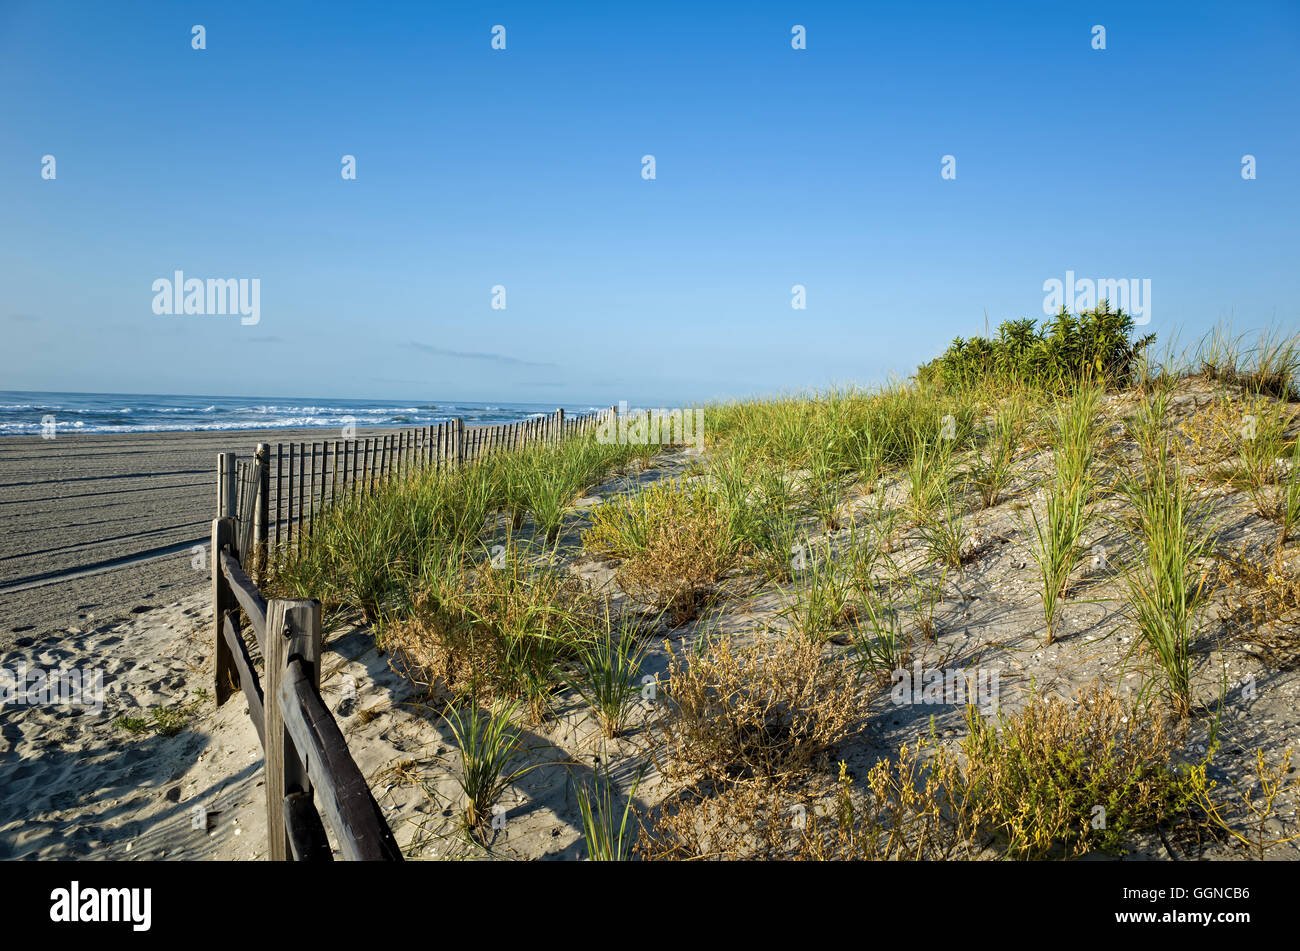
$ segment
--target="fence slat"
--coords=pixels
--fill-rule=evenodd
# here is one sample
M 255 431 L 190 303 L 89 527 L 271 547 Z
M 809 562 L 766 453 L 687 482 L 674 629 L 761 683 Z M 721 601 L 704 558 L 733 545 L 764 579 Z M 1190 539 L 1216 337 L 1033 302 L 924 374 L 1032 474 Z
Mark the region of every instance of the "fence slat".
M 236 603 L 221 569 L 220 552 L 232 542 L 234 528 L 233 520 L 225 516 L 213 520 L 211 533 L 212 601 L 214 614 L 215 696 L 217 705 L 223 704 L 233 691 L 231 676 L 234 669 L 234 660 L 229 648 L 225 643 L 221 626 L 227 614 L 236 608 Z
M 255 470 L 257 477 L 256 491 L 257 495 L 254 518 L 253 545 L 253 566 L 259 579 L 265 578 L 267 572 L 269 551 L 269 518 L 270 484 L 269 476 L 270 460 L 270 445 L 265 443 L 258 443 L 255 454 Z
M 343 497 L 347 497 L 349 490 L 348 472 L 349 458 L 352 442 L 351 440 L 345 439 L 343 445 L 342 482 L 341 490 Z
M 322 441 L 321 460 L 320 494 L 319 503 L 316 513 L 317 518 L 326 506 L 326 477 L 329 471 L 328 460 L 328 452 L 330 444 Z
M 295 503 L 295 444 L 289 443 L 287 516 L 286 529 L 286 547 L 292 547 L 294 539 Z
M 276 461 L 276 513 L 275 536 L 275 545 L 278 550 L 281 543 L 281 527 L 283 496 L 283 481 L 284 477 L 283 462 L 283 444 L 278 443 Z
M 220 453 L 218 460 L 219 476 L 217 517 L 232 517 L 236 515 L 237 507 L 236 454 L 232 452 Z
M 313 533 L 318 502 L 317 487 L 317 481 L 320 476 L 318 472 L 317 453 L 317 443 L 313 442 L 311 446 L 311 480 L 308 495 L 308 535 Z M 323 471 L 323 459 L 319 468 Z
M 364 468 L 363 464 L 364 444 L 364 440 L 360 444 L 354 443 L 353 454 L 352 489 L 354 497 L 359 494 L 360 487 L 364 486 L 364 482 L 358 483 L 358 466 L 361 465 L 361 473 L 360 478 L 364 481 Z
M 298 490 L 298 523 L 297 527 L 298 551 L 301 552 L 304 530 L 307 523 L 304 508 L 304 487 L 306 479 L 306 458 L 307 444 L 300 442 L 298 454 L 299 469 Z M 310 501 L 310 494 L 305 497 Z
M 332 474 L 331 480 L 330 497 L 331 504 L 335 503 L 339 489 L 339 460 L 340 440 L 334 440 L 334 448 Z

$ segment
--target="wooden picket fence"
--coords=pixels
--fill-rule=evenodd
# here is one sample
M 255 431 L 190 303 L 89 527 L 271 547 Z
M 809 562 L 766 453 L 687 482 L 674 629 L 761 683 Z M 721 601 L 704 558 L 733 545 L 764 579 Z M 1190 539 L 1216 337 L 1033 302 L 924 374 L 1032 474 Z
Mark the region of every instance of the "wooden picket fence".
M 567 419 L 562 408 L 552 414 L 505 425 L 466 427 L 461 417 L 436 426 L 405 430 L 381 436 L 298 443 L 259 444 L 252 460 L 236 460 L 233 453 L 223 454 L 218 463 L 220 489 L 233 500 L 242 550 L 255 558 L 258 570 L 268 548 L 288 553 L 297 551 L 317 515 L 335 500 L 371 491 L 390 478 L 400 478 L 416 471 L 453 469 L 498 453 L 534 444 L 555 444 L 567 438 L 594 433 L 602 418 L 617 411 L 613 408 Z
M 509 425 L 467 428 L 462 419 L 383 436 L 299 444 L 277 445 L 259 444 L 251 460 L 238 460 L 233 452 L 218 455 L 217 517 L 212 524 L 212 596 L 214 612 L 216 699 L 219 706 L 241 689 L 265 753 L 268 857 L 272 860 L 332 860 L 323 814 L 345 859 L 401 861 L 401 852 L 332 715 L 320 696 L 321 608 L 318 600 L 265 599 L 250 574 L 261 578 L 277 550 L 297 549 L 315 518 L 329 504 L 419 470 L 441 470 L 467 465 L 495 453 L 592 433 L 611 409 L 566 420 L 563 411 Z M 261 678 L 244 631 L 250 629 L 263 665 Z

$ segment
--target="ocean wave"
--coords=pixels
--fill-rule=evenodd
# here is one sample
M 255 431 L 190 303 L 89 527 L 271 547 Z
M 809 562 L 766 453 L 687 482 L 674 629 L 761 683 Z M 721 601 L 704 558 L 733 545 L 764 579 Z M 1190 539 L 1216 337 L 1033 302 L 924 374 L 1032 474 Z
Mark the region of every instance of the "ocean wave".
M 43 401 L 44 394 L 17 391 L 1 392 L 9 401 L 0 403 L 0 435 L 41 435 L 49 430 L 41 419 L 52 414 L 56 435 L 69 434 L 198 432 L 289 429 L 322 430 L 325 436 L 346 426 L 406 428 L 433 426 L 460 416 L 470 425 L 499 425 L 545 417 L 551 410 L 525 405 L 450 403 L 353 405 L 341 400 L 285 400 L 258 402 L 247 398 L 203 397 L 49 393 L 50 402 Z

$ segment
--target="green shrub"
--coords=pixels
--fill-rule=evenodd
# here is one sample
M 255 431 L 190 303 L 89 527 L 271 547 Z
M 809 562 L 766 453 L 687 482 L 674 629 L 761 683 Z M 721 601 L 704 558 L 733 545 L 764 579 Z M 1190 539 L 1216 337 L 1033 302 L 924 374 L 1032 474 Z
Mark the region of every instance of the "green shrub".
M 1002 322 L 996 338 L 955 339 L 944 354 L 919 368 L 918 379 L 951 390 L 966 389 L 991 382 L 1007 384 L 1020 383 L 1058 391 L 1079 382 L 1094 381 L 1121 388 L 1131 382 L 1139 356 L 1154 340 L 1154 334 L 1131 340 L 1134 324 L 1132 317 L 1121 310 L 1111 311 L 1107 300 L 1096 308 L 1074 316 L 1064 311 L 1041 325 L 1033 318 Z

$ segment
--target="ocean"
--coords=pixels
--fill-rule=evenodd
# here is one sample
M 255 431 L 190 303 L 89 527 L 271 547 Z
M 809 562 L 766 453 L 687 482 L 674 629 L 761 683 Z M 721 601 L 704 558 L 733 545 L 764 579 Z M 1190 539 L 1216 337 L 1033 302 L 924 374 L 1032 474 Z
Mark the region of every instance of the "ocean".
M 558 404 L 498 402 L 492 403 L 398 401 L 392 400 L 310 399 L 8 391 L 0 390 L 0 435 L 42 435 L 52 423 L 56 435 L 83 433 L 134 433 L 308 428 L 339 429 L 352 421 L 358 429 L 378 427 L 416 427 L 432 425 L 461 416 L 469 426 L 504 424 L 554 412 Z M 585 405 L 564 405 L 566 414 L 586 414 L 599 408 Z

